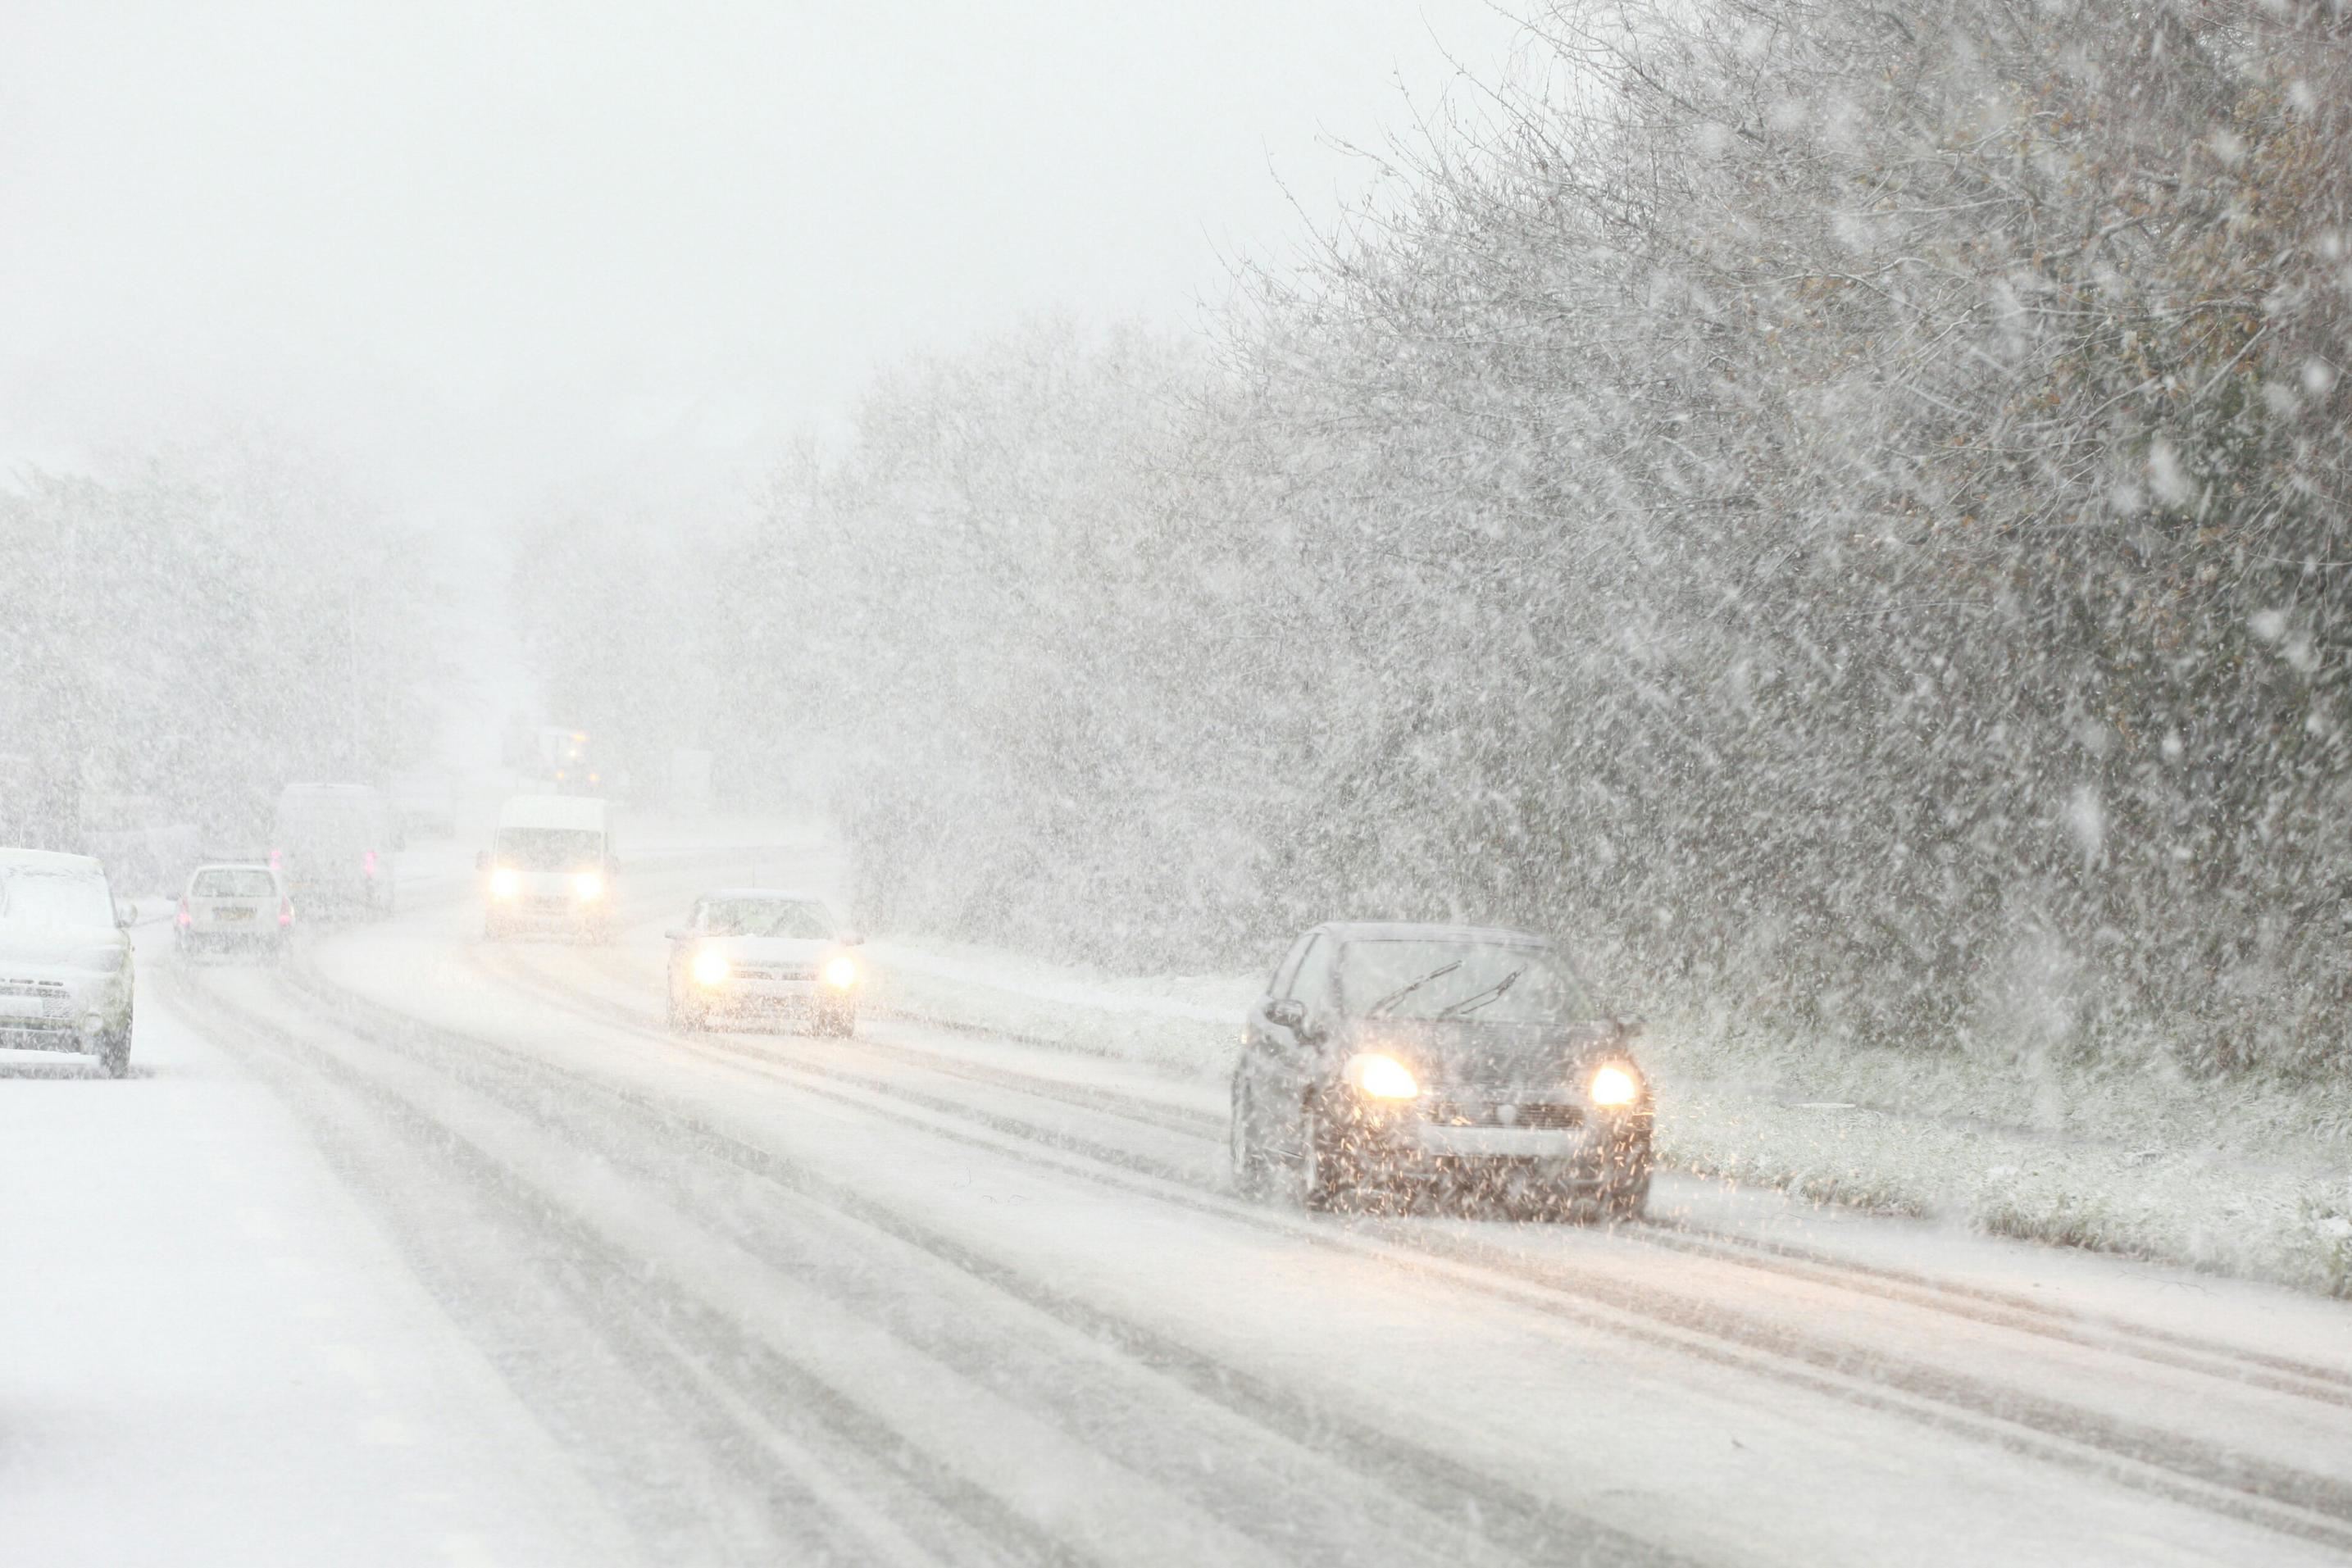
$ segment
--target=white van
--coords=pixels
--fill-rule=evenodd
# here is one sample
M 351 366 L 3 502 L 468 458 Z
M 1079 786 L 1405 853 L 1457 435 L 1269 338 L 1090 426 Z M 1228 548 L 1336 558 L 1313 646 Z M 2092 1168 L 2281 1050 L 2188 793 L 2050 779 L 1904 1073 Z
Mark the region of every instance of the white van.
M 495 940 L 525 930 L 572 933 L 602 941 L 610 936 L 617 869 L 610 803 L 602 799 L 578 796 L 529 795 L 509 798 L 500 808 L 492 848 L 478 855 L 477 864 L 486 874 L 485 936 Z

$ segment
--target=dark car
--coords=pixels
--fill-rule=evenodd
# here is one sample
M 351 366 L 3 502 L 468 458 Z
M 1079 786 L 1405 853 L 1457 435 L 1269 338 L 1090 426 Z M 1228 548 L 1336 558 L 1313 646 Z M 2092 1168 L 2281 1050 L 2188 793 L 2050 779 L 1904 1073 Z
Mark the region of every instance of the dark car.
M 1544 936 L 1515 930 L 1391 923 L 1334 923 L 1313 928 L 1295 943 L 1249 1015 L 1233 1086 L 1231 1146 L 1236 1186 L 1262 1197 L 1288 1178 L 1307 1207 L 1328 1208 L 1369 1190 L 1435 1186 L 1628 1218 L 1643 1213 L 1651 1180 L 1653 1106 L 1648 1083 L 1627 1049 L 1632 1030 L 1599 1007 L 1559 950 Z

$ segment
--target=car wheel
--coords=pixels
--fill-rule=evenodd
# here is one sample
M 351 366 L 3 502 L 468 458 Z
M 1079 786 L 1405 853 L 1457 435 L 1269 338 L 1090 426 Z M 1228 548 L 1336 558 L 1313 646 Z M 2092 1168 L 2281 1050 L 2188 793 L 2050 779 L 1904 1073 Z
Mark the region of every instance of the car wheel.
M 103 1070 L 110 1078 L 121 1079 L 127 1076 L 131 1041 L 131 1021 L 128 1018 L 120 1031 L 112 1031 L 102 1038 L 99 1060 Z
M 1237 1074 L 1233 1088 L 1229 1124 L 1229 1161 L 1234 1187 L 1240 1196 L 1254 1200 L 1265 1197 L 1268 1186 L 1268 1160 L 1257 1139 L 1249 1092 L 1244 1082 Z
M 1302 1114 L 1298 1176 L 1301 1205 L 1310 1211 L 1326 1212 L 1345 1207 L 1355 1196 L 1359 1179 L 1351 1160 L 1339 1145 L 1318 1106 L 1310 1102 Z
M 1637 1221 L 1644 1217 L 1651 1183 L 1651 1172 L 1645 1168 L 1621 1184 L 1613 1185 L 1604 1191 L 1602 1204 L 1604 1215 L 1610 1221 L 1620 1223 Z
M 856 1016 L 854 1011 L 845 1009 L 834 1012 L 826 1021 L 825 1032 L 845 1039 L 855 1037 Z

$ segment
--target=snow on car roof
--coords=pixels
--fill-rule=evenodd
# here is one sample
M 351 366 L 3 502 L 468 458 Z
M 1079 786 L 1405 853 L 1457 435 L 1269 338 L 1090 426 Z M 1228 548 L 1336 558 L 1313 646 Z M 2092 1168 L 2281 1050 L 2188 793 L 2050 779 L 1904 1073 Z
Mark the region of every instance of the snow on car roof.
M 55 873 L 76 872 L 92 875 L 103 875 L 103 865 L 94 857 L 67 852 L 17 848 L 0 849 L 0 867 L 15 867 Z
M 761 900 L 806 903 L 823 905 L 827 902 L 821 896 L 804 890 L 750 887 L 726 887 L 709 890 L 699 894 L 698 898 L 703 901 L 725 899 L 733 900 Z
M 1442 923 L 1423 923 L 1391 921 L 1329 921 L 1315 928 L 1339 940 L 1417 940 L 1469 941 L 1550 947 L 1554 945 L 1551 938 L 1542 934 L 1519 929 Z

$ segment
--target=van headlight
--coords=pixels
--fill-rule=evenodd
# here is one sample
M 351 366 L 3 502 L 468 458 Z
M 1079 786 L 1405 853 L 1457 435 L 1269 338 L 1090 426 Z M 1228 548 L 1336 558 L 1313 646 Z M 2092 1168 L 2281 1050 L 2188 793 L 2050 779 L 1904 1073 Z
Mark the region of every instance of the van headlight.
M 489 892 L 494 898 L 511 899 L 520 893 L 520 874 L 512 867 L 499 866 L 492 871 L 489 881 Z
M 1349 1060 L 1343 1073 L 1346 1080 L 1360 1093 L 1373 1099 L 1402 1101 L 1418 1097 L 1418 1082 L 1412 1071 L 1395 1058 L 1381 1053 L 1357 1053 Z
M 1633 1074 L 1623 1067 L 1612 1064 L 1600 1067 L 1592 1076 L 1589 1091 L 1591 1101 L 1597 1106 L 1607 1108 L 1621 1108 L 1633 1104 L 1639 1097 L 1639 1085 Z
M 846 990 L 854 987 L 859 978 L 858 967 L 854 960 L 845 955 L 830 959 L 823 967 L 823 977 L 827 984 L 836 989 Z
M 716 986 L 726 981 L 730 972 L 730 967 L 724 955 L 715 950 L 706 949 L 697 953 L 692 961 L 691 971 L 696 982 L 707 987 Z
M 601 897 L 604 890 L 604 883 L 601 873 L 592 871 L 577 873 L 572 879 L 572 891 L 577 898 L 583 901 L 593 901 Z

